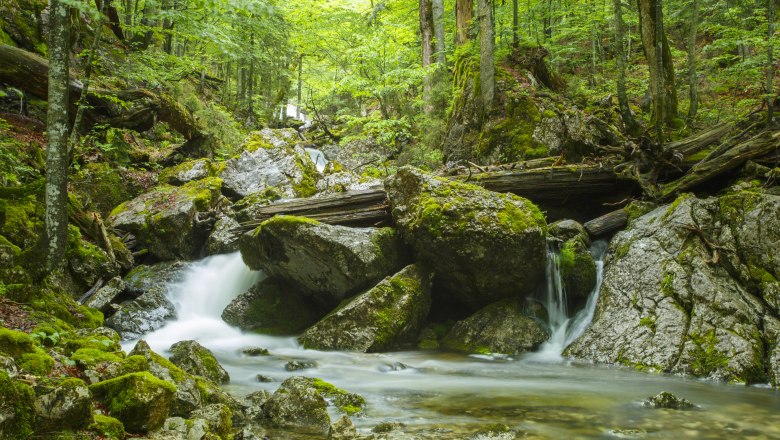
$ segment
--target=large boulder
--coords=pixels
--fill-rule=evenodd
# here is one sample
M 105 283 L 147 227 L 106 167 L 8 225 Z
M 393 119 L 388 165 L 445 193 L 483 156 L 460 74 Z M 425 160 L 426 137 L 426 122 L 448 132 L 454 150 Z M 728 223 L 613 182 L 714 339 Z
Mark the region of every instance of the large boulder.
M 243 259 L 250 268 L 263 271 L 288 282 L 321 303 L 332 306 L 403 267 L 405 257 L 401 243 L 393 230 L 389 228 L 369 228 L 359 229 L 325 224 L 301 217 L 277 216 L 262 223 L 256 230 L 241 237 L 239 244 Z
M 120 420 L 129 433 L 144 433 L 155 430 L 161 427 L 168 416 L 176 387 L 170 383 L 155 377 L 150 372 L 132 373 L 98 383 L 90 386 L 90 390 L 96 399 L 100 401 L 108 410 L 110 415 Z
M 223 310 L 222 317 L 225 322 L 240 328 L 266 334 L 287 335 L 297 334 L 314 323 L 325 314 L 320 307 L 314 304 L 294 287 L 283 281 L 273 278 L 266 278 L 253 286 L 246 292 L 237 297 Z
M 454 325 L 442 341 L 442 345 L 448 349 L 470 353 L 478 353 L 482 354 L 499 353 L 514 355 L 531 351 L 549 338 L 548 332 L 538 320 L 526 314 L 518 300 L 503 300 L 485 307 L 466 319 L 458 322 Z
M 430 290 L 432 275 L 417 265 L 410 265 L 391 277 L 387 277 L 374 287 L 350 300 L 329 314 L 316 324 L 305 331 L 299 339 L 306 348 L 330 350 L 347 350 L 367 352 L 385 351 L 413 341 L 419 332 L 430 308 L 431 302 Z
M 212 223 L 206 220 L 213 215 L 212 211 L 220 199 L 222 182 L 219 178 L 212 177 L 199 180 L 191 181 L 181 186 L 161 185 L 150 191 L 120 205 L 113 210 L 108 219 L 110 224 L 117 229 L 133 234 L 138 240 L 137 247 L 147 249 L 149 253 L 160 260 L 190 260 L 198 258 L 209 233 Z
M 780 268 L 777 250 L 780 246 L 780 196 L 751 191 L 739 191 L 716 198 L 700 199 L 686 195 L 635 220 L 629 229 L 616 235 L 608 250 L 603 282 L 593 323 L 585 333 L 568 348 L 566 354 L 599 362 L 618 363 L 663 371 L 746 382 L 769 382 L 780 384 L 780 360 L 778 308 Z
M 195 341 L 189 340 L 175 343 L 170 348 L 171 354 L 170 361 L 187 372 L 191 374 L 205 377 L 217 383 L 227 383 L 230 379 L 229 375 L 219 363 L 214 356 L 212 352 Z
M 544 277 L 546 254 L 546 221 L 540 210 L 529 201 L 515 195 L 494 193 L 477 186 L 435 177 L 410 167 L 403 167 L 385 183 L 391 204 L 393 217 L 408 242 L 413 245 L 418 259 L 433 268 L 436 273 L 436 283 L 465 304 L 475 309 L 501 299 L 530 294 Z
M 82 380 L 74 378 L 64 380 L 50 391 L 37 397 L 35 401 L 36 425 L 36 431 L 47 432 L 58 431 L 64 429 L 83 429 L 92 423 L 92 404 L 90 391 L 87 386 Z
M 309 154 L 298 144 L 298 134 L 291 129 L 279 130 L 266 129 L 250 134 L 243 146 L 240 154 L 226 161 L 220 176 L 223 181 L 223 190 L 228 197 L 239 199 L 254 193 L 261 193 L 272 187 L 284 197 L 307 197 L 316 193 L 316 183 L 320 176 Z

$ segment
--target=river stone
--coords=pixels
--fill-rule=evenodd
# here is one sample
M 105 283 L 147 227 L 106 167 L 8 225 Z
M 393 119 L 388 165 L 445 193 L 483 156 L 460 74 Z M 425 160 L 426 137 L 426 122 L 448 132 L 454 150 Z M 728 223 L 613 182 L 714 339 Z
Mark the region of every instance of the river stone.
M 485 307 L 464 320 L 457 322 L 443 339 L 442 344 L 445 348 L 468 353 L 478 353 L 482 354 L 499 353 L 514 355 L 531 351 L 549 338 L 549 333 L 539 321 L 527 315 L 518 300 L 502 300 Z
M 147 249 L 150 254 L 160 260 L 192 260 L 198 258 L 209 233 L 210 225 L 206 220 L 219 200 L 222 181 L 217 178 L 207 178 L 202 180 L 188 182 L 182 186 L 160 185 L 150 191 L 120 205 L 111 212 L 108 221 L 116 229 L 133 234 L 138 239 L 138 247 Z
M 191 374 L 205 377 L 217 383 L 226 383 L 230 381 L 229 375 L 219 363 L 210 350 L 204 347 L 197 342 L 192 340 L 176 342 L 170 348 L 171 354 L 170 361 L 187 372 Z
M 546 254 L 546 222 L 540 210 L 529 201 L 515 195 L 494 193 L 477 186 L 435 177 L 410 167 L 403 167 L 385 183 L 392 209 L 392 216 L 409 244 L 414 247 L 418 260 L 431 266 L 436 273 L 435 283 L 474 310 L 498 300 L 532 293 L 544 277 Z
M 231 231 L 235 228 L 239 227 L 239 223 L 233 218 L 227 215 L 221 215 L 217 220 L 206 242 L 205 251 L 207 255 L 224 254 L 238 251 L 238 237 Z
M 417 265 L 410 265 L 394 275 L 386 278 L 374 287 L 343 304 L 301 335 L 299 341 L 307 348 L 326 350 L 345 350 L 367 352 L 385 351 L 396 348 L 405 343 L 413 342 L 420 330 L 429 311 L 431 303 L 430 290 L 432 275 Z
M 283 197 L 307 197 L 316 193 L 316 185 L 319 175 L 310 156 L 301 146 L 297 145 L 298 137 L 294 130 L 282 130 L 262 129 L 264 130 L 251 133 L 245 141 L 238 155 L 226 161 L 220 176 L 223 181 L 223 192 L 235 200 L 256 193 L 261 193 L 272 187 Z
M 404 254 L 400 241 L 391 228 L 353 228 L 323 224 L 303 217 L 277 216 L 264 222 L 252 232 L 241 236 L 239 243 L 244 262 L 253 270 L 262 270 L 267 274 L 284 280 L 311 296 L 319 303 L 332 307 L 344 299 L 368 287 L 383 277 L 395 272 L 403 266 Z
M 221 404 L 212 404 L 206 406 L 201 409 L 194 411 L 190 414 L 190 418 L 195 419 L 202 419 L 206 421 L 210 432 L 226 440 L 231 438 L 232 424 L 232 411 L 227 405 Z
M 243 400 L 243 404 L 246 409 L 245 411 L 248 419 L 259 422 L 264 418 L 263 405 L 272 397 L 272 393 L 266 390 L 259 390 L 246 395 Z
M 201 418 L 191 419 L 185 419 L 181 417 L 171 417 L 166 419 L 161 428 L 153 433 L 149 436 L 150 440 L 178 440 L 185 439 L 189 440 L 193 439 L 197 440 L 208 439 L 209 429 L 207 421 Z M 212 439 L 215 437 L 209 437 Z
M 576 221 L 568 219 L 557 221 L 549 225 L 549 235 L 556 238 L 562 242 L 570 240 L 579 236 L 586 245 L 590 244 L 589 234 L 582 224 Z
M 286 335 L 296 334 L 314 323 L 325 314 L 320 307 L 314 305 L 295 288 L 288 283 L 274 278 L 266 278 L 253 286 L 246 292 L 235 298 L 222 312 L 222 319 L 227 323 L 245 330 L 249 330 L 265 334 Z
M 671 393 L 664 391 L 655 396 L 649 397 L 642 402 L 643 406 L 651 408 L 672 409 L 692 409 L 694 406 L 691 402 L 684 398 L 679 398 Z
M 92 385 L 89 388 L 97 400 L 104 404 L 111 416 L 120 420 L 129 433 L 143 433 L 160 428 L 168 415 L 176 388 L 173 384 L 159 379 L 148 372 L 141 372 L 128 374 Z
M 629 229 L 616 235 L 609 247 L 601 290 L 593 322 L 589 329 L 567 349 L 566 354 L 602 363 L 617 363 L 697 376 L 748 382 L 771 382 L 778 386 L 778 359 L 777 292 L 780 267 L 777 251 L 780 247 L 780 196 L 753 191 L 741 191 L 715 198 L 700 199 L 686 195 L 635 220 Z
M 299 376 L 295 376 L 285 380 L 263 406 L 265 416 L 272 426 L 280 427 L 308 433 L 325 435 L 330 427 L 330 417 L 327 411 L 328 404 L 324 396 L 314 384 L 316 380 Z
M 90 391 L 87 386 L 81 379 L 70 378 L 63 381 L 48 393 L 38 396 L 35 401 L 36 430 L 43 432 L 59 431 L 63 429 L 72 429 L 77 430 L 86 428 L 92 421 L 92 404 Z
M 343 415 L 332 424 L 330 425 L 327 438 L 329 440 L 353 440 L 359 438 L 356 428 L 349 417 L 345 415 Z

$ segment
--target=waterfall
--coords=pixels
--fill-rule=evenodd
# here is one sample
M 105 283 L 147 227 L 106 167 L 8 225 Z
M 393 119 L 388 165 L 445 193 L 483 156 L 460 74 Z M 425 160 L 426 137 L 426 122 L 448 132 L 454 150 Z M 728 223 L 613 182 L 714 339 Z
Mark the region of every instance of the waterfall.
M 560 271 L 560 259 L 558 251 L 552 248 L 548 249 L 548 255 L 546 269 L 546 292 L 544 304 L 547 311 L 550 337 L 540 348 L 537 352 L 529 356 L 531 360 L 554 362 L 562 360 L 562 354 L 565 348 L 580 336 L 585 331 L 592 320 L 598 298 L 602 280 L 603 264 L 603 257 L 608 243 L 600 240 L 592 243 L 590 251 L 594 258 L 596 265 L 596 282 L 584 308 L 578 311 L 574 316 L 570 317 L 567 311 L 567 298 Z

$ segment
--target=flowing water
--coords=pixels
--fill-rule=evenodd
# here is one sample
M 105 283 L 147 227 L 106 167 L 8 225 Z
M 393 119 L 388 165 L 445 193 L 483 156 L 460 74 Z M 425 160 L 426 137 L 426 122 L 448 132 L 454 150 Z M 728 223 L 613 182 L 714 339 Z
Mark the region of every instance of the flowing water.
M 587 438 L 716 439 L 729 438 L 780 439 L 780 394 L 772 389 L 715 383 L 569 361 L 560 356 L 563 348 L 583 331 L 592 317 L 597 289 L 582 312 L 569 319 L 562 308 L 565 302 L 562 291 L 550 290 L 551 325 L 554 337 L 537 353 L 515 358 L 500 356 L 472 356 L 426 351 L 417 351 L 370 354 L 303 350 L 292 337 L 275 337 L 243 332 L 224 323 L 220 318 L 221 311 L 235 297 L 261 278 L 261 274 L 249 271 L 237 253 L 210 257 L 191 265 L 184 280 L 169 287 L 169 293 L 178 310 L 177 320 L 144 337 L 154 350 L 166 355 L 172 343 L 192 338 L 211 349 L 232 377 L 227 390 L 239 396 L 261 389 L 274 391 L 285 378 L 296 375 L 319 377 L 349 391 L 363 394 L 368 403 L 365 415 L 352 419 L 363 434 L 381 422 L 399 422 L 405 425 L 399 438 L 468 439 L 492 424 L 501 423 L 520 433 L 521 438 L 554 439 Z M 689 411 L 657 410 L 641 407 L 640 401 L 661 391 L 670 391 L 697 404 L 699 409 Z M 315 361 L 317 367 L 288 373 L 283 366 L 290 360 Z M 271 356 L 251 357 L 241 354 L 241 348 L 262 347 L 269 349 Z M 306 439 L 287 433 L 271 435 L 275 439 Z M 274 381 L 262 384 L 256 378 L 259 373 Z M 553 265 L 548 272 L 555 284 L 556 271 Z M 128 351 L 135 343 L 131 341 L 124 345 Z

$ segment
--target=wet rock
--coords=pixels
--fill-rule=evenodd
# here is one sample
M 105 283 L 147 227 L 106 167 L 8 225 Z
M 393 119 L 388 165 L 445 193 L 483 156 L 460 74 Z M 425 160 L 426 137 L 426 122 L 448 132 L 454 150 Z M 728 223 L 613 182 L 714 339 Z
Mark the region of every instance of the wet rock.
M 271 377 L 262 374 L 258 374 L 256 375 L 256 379 L 258 382 L 265 383 L 269 383 L 274 381 L 275 380 Z
M 132 234 L 138 239 L 137 248 L 144 249 L 159 260 L 192 260 L 198 258 L 214 222 L 208 222 L 212 210 L 220 199 L 221 180 L 217 178 L 206 178 L 202 180 L 188 182 L 182 186 L 161 185 L 148 192 L 118 206 L 111 213 L 108 220 L 113 227 Z
M 76 430 L 86 428 L 92 421 L 92 404 L 90 391 L 85 383 L 81 379 L 70 378 L 63 381 L 48 393 L 38 396 L 35 401 L 36 431 L 46 432 L 57 431 L 64 429 L 72 429 Z
M 270 354 L 268 349 L 260 347 L 251 347 L 243 349 L 240 351 L 245 355 L 254 357 L 255 356 L 266 356 Z
M 435 282 L 455 298 L 475 310 L 497 300 L 531 293 L 543 278 L 546 252 L 546 221 L 537 207 L 527 200 L 511 194 L 498 194 L 476 186 L 435 177 L 410 167 L 403 167 L 385 183 L 392 209 L 392 215 L 407 242 L 414 247 L 418 260 L 430 266 L 437 273 Z
M 780 197 L 756 191 L 741 191 L 716 198 L 700 199 L 686 195 L 635 220 L 627 230 L 616 235 L 609 247 L 601 290 L 593 323 L 583 335 L 568 348 L 567 354 L 600 362 L 619 363 L 664 371 L 746 382 L 771 382 L 778 385 L 778 332 L 776 291 L 780 274 L 780 260 L 774 257 L 780 238 Z
M 217 383 L 226 383 L 230 381 L 229 375 L 219 363 L 214 356 L 212 352 L 195 341 L 190 340 L 177 342 L 170 347 L 171 354 L 170 361 L 187 372 L 191 374 L 205 377 Z
M 172 403 L 176 387 L 170 383 L 156 378 L 148 372 L 141 372 L 128 374 L 92 385 L 89 389 L 98 401 L 105 405 L 111 416 L 115 417 L 121 421 L 128 432 L 133 433 L 143 433 L 160 428 L 167 417 Z
M 586 245 L 590 245 L 589 234 L 582 224 L 573 220 L 567 219 L 563 220 L 557 221 L 549 225 L 549 235 L 556 238 L 562 242 L 563 242 L 580 237 Z
M 466 319 L 456 323 L 442 341 L 442 346 L 454 350 L 470 353 L 478 353 L 482 354 L 499 353 L 513 355 L 531 351 L 549 338 L 548 332 L 539 321 L 527 315 L 517 300 L 505 300 L 487 306 Z
M 284 367 L 286 371 L 290 371 L 290 372 L 313 368 L 317 368 L 318 365 L 316 361 L 301 361 L 293 360 L 295 361 L 290 361 L 286 363 Z
M 356 293 L 385 276 L 393 273 L 403 266 L 404 255 L 400 241 L 391 228 L 371 228 L 359 229 L 325 224 L 301 217 L 277 216 L 264 222 L 254 232 L 241 236 L 240 243 L 242 257 L 250 268 L 264 271 L 271 276 L 285 280 L 322 304 L 335 306 L 343 299 Z
M 306 348 L 330 350 L 346 350 L 368 352 L 389 350 L 414 341 L 421 328 L 430 308 L 431 301 L 430 290 L 432 275 L 417 265 L 410 265 L 394 275 L 386 278 L 374 287 L 352 299 L 329 314 L 302 334 L 299 340 Z
M 238 199 L 254 193 L 262 192 L 271 187 L 284 197 L 308 197 L 316 192 L 316 185 L 319 175 L 310 156 L 301 146 L 297 145 L 298 137 L 294 130 L 279 130 L 266 129 L 250 134 L 242 147 L 241 153 L 225 162 L 225 166 L 220 175 L 223 181 L 223 191 L 230 197 Z
M 35 394 L 32 387 L 24 383 L 11 379 L 5 372 L 0 372 L 0 437 L 12 439 L 17 438 L 19 439 L 30 438 L 35 427 L 34 422 L 35 415 L 34 402 Z
M 676 409 L 692 409 L 694 406 L 691 402 L 684 398 L 679 398 L 668 392 L 662 392 L 655 396 L 649 397 L 642 402 L 642 406 L 653 408 Z
M 263 410 L 263 406 L 271 397 L 273 394 L 265 390 L 260 390 L 251 393 L 245 396 L 243 402 L 247 418 L 256 421 L 262 421 L 264 415 Z
M 216 168 L 209 159 L 203 158 L 184 162 L 173 167 L 167 168 L 160 172 L 158 182 L 177 186 L 182 185 L 191 181 L 203 179 L 207 177 L 214 177 L 216 174 Z
M 324 315 L 322 308 L 314 304 L 295 287 L 285 282 L 275 278 L 266 278 L 253 286 L 246 292 L 235 298 L 224 310 L 222 314 L 222 319 L 229 324 L 236 326 L 244 330 L 250 330 L 265 334 L 284 335 L 298 334 L 302 330 L 315 322 Z
M 323 395 L 314 385 L 314 380 L 303 377 L 291 377 L 283 382 L 281 386 L 263 406 L 265 415 L 272 426 L 323 435 L 328 432 L 330 425 L 330 418 L 327 411 L 328 404 Z
M 406 426 L 405 424 L 397 422 L 383 422 L 373 427 L 371 430 L 374 433 L 378 433 L 378 434 L 391 432 L 391 431 L 400 429 Z
M 226 215 L 222 215 L 217 220 L 211 233 L 206 242 L 205 249 L 206 255 L 212 255 L 230 253 L 238 251 L 238 239 L 232 230 L 240 225 L 234 218 Z
M 560 247 L 559 260 L 559 266 L 562 282 L 565 289 L 569 303 L 569 310 L 574 310 L 586 302 L 588 297 L 593 290 L 596 284 L 596 264 L 587 246 L 584 238 L 580 235 L 564 241 Z
M 359 438 L 356 428 L 349 417 L 345 415 L 343 415 L 332 424 L 329 427 L 327 439 L 330 440 L 351 440 Z
M 208 430 L 222 439 L 228 440 L 231 436 L 232 428 L 232 412 L 230 408 L 223 404 L 212 404 L 204 407 L 191 413 L 190 417 L 194 419 L 202 419 L 207 422 Z
M 118 297 L 126 290 L 126 284 L 121 277 L 114 277 L 84 302 L 84 305 L 99 310 L 106 315 L 115 312 L 110 308 L 111 304 L 116 303 Z
M 150 436 L 150 440 L 165 440 L 194 439 L 199 440 L 208 438 L 209 430 L 208 423 L 205 419 L 198 418 L 187 420 L 181 417 L 172 417 L 165 420 L 161 428 Z

